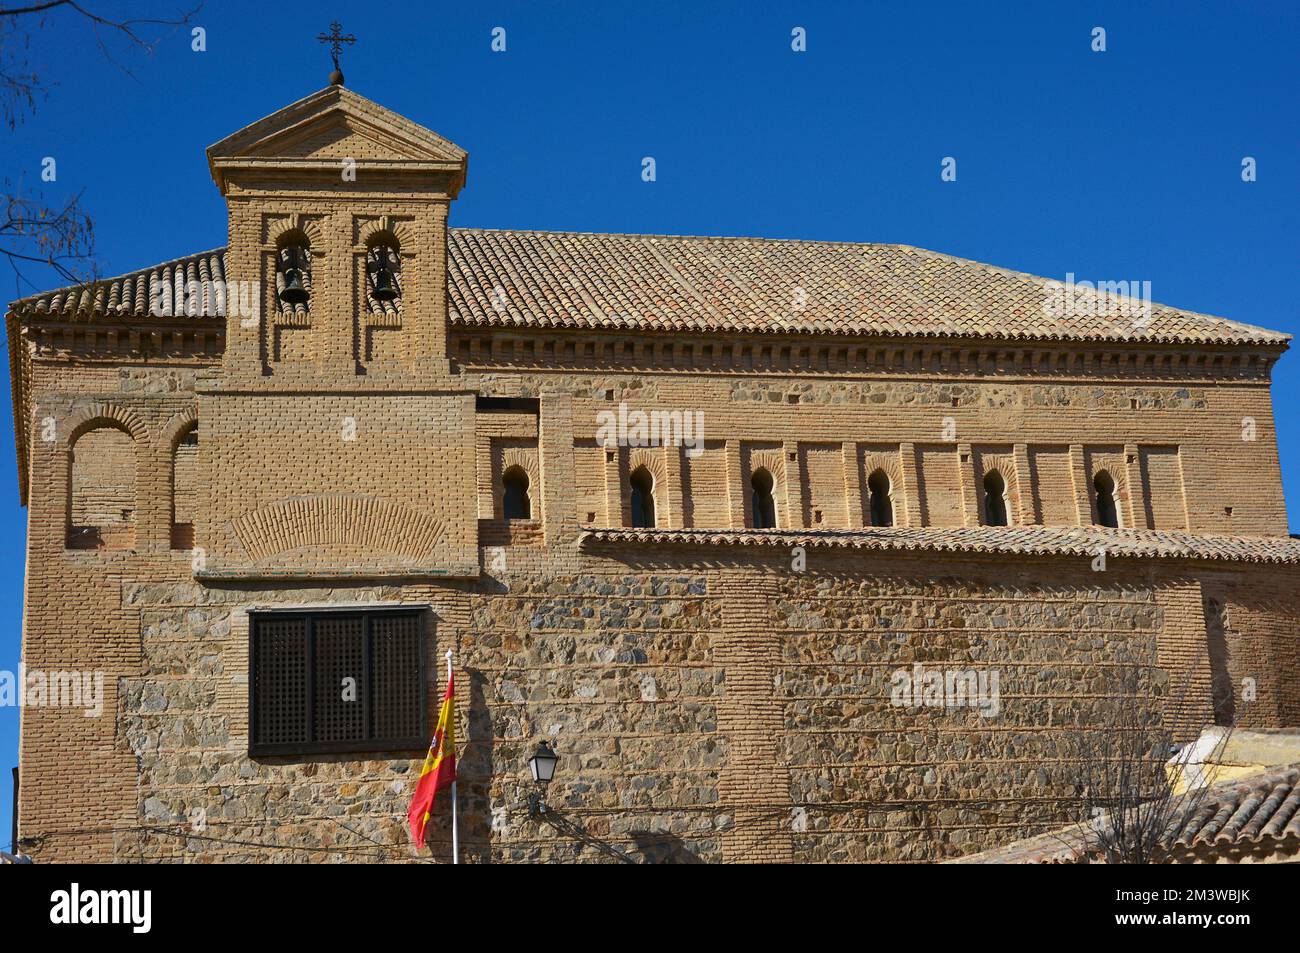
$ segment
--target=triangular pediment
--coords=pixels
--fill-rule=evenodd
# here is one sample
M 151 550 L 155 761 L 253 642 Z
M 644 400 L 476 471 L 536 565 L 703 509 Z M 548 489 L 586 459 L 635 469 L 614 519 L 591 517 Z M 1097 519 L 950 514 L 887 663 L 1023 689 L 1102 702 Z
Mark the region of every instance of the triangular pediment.
M 458 172 L 463 176 L 467 153 L 451 141 L 344 87 L 332 85 L 247 126 L 209 147 L 207 153 L 214 177 L 220 186 L 223 181 L 223 170 L 239 166 L 300 161 L 309 164 L 345 159 Z
M 386 161 L 409 160 L 416 161 L 430 159 L 429 154 L 415 145 L 385 134 L 380 130 L 338 111 L 306 125 L 263 140 L 253 145 L 246 153 L 250 156 L 283 159 L 301 158 L 308 159 L 348 157 Z

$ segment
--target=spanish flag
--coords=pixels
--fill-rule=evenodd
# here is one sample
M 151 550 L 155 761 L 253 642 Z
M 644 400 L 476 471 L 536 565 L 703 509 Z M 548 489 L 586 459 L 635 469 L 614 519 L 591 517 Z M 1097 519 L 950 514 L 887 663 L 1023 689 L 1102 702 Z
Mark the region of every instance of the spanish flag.
M 455 730 L 453 695 L 454 677 L 449 670 L 448 682 L 434 735 L 416 787 L 408 813 L 411 835 L 417 847 L 423 846 L 427 824 L 433 808 L 436 793 L 449 787 L 454 783 L 456 775 Z

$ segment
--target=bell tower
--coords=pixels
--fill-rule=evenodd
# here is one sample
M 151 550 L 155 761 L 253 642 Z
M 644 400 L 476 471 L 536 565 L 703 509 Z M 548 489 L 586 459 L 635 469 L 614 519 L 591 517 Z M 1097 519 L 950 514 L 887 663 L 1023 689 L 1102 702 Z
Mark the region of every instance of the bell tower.
M 447 226 L 450 205 L 465 183 L 467 156 L 457 145 L 344 87 L 336 57 L 333 84 L 240 130 L 207 149 L 210 171 L 229 208 L 226 277 L 239 291 L 228 296 L 226 344 L 221 371 L 199 388 L 200 463 L 212 477 L 196 542 L 203 554 L 198 578 L 368 578 L 476 575 L 478 559 L 474 461 L 474 396 L 451 371 L 447 353 Z
M 211 173 L 227 202 L 230 225 L 226 272 L 255 289 L 254 313 L 229 315 L 224 373 L 227 380 L 275 382 L 274 387 L 359 377 L 388 381 L 431 381 L 446 375 L 446 230 L 450 205 L 465 182 L 467 155 L 458 146 L 339 85 L 332 85 L 244 128 L 207 149 Z

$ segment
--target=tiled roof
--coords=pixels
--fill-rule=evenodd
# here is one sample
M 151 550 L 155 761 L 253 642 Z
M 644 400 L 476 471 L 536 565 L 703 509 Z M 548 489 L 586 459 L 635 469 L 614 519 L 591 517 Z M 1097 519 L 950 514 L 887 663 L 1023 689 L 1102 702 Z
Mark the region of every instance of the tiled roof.
M 1139 331 L 1132 317 L 1120 313 L 1049 318 L 1045 306 L 1051 294 L 1048 280 L 907 246 L 756 239 L 453 229 L 448 240 L 452 264 L 449 289 L 453 322 L 468 325 L 768 333 L 814 333 L 876 336 L 1179 341 L 1210 343 L 1282 342 L 1287 336 L 1220 318 L 1153 305 L 1149 323 Z
M 151 301 L 168 302 L 166 289 L 187 289 L 196 281 L 201 295 L 202 314 L 209 316 L 225 316 L 224 298 L 217 293 L 213 283 L 225 281 L 225 248 L 219 248 L 166 262 L 120 276 L 84 285 L 69 287 L 18 300 L 11 304 L 10 311 L 57 315 L 85 319 L 101 316 L 128 317 L 150 317 L 152 309 Z M 193 297 L 197 304 L 200 300 L 197 294 Z
M 1182 532 L 1110 529 L 1100 527 L 984 526 L 960 528 L 867 528 L 852 530 L 779 530 L 637 529 L 582 527 L 585 544 L 622 543 L 791 547 L 833 547 L 872 550 L 907 550 L 1034 555 L 1068 555 L 1092 558 L 1103 548 L 1108 557 L 1159 557 L 1287 564 L 1300 563 L 1300 539 L 1285 537 L 1251 537 L 1200 535 Z
M 1121 312 L 1115 300 L 1095 299 L 1100 313 L 1049 317 L 1046 307 L 1054 289 L 1049 280 L 906 246 L 756 239 L 449 229 L 449 296 L 450 321 L 461 326 L 719 332 L 844 334 L 864 336 L 1047 339 L 1223 344 L 1287 342 L 1287 335 L 1220 318 L 1152 304 L 1149 323 Z M 90 319 L 102 315 L 148 317 L 150 285 L 168 278 L 209 282 L 224 277 L 223 251 L 215 250 L 98 283 L 96 289 L 63 289 L 19 300 L 10 309 Z
M 1300 838 L 1300 762 L 1251 777 L 1224 782 L 1212 788 L 1204 803 L 1181 822 L 1172 834 L 1175 846 L 1193 847 L 1199 844 L 1239 844 L 1245 841 L 1257 843 L 1266 838 L 1277 840 L 1287 837 Z
M 1261 773 L 1219 783 L 1203 793 L 1184 795 L 1186 807 L 1172 808 L 1173 819 L 1163 838 L 1175 861 L 1189 858 L 1259 856 L 1277 853 L 1295 854 L 1300 848 L 1300 762 L 1270 769 Z M 950 862 L 961 863 L 1081 863 L 1094 858 L 1097 852 L 1088 839 L 1088 832 L 1076 826 L 1044 834 Z

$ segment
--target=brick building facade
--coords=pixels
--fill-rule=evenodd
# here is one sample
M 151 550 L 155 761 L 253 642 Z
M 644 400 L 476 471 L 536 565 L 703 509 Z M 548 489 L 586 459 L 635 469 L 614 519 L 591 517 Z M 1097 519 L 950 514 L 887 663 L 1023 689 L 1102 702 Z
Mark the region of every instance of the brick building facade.
M 459 666 L 461 849 L 472 860 L 931 860 L 971 853 L 1060 826 L 1076 803 L 1072 738 L 1106 728 L 1118 704 L 1155 704 L 1182 734 L 1218 720 L 1268 727 L 1300 724 L 1300 542 L 1288 537 L 1268 383 L 1288 336 L 1214 317 L 1083 292 L 1058 308 L 1059 284 L 901 245 L 493 231 L 448 226 L 468 158 L 455 144 L 335 85 L 242 129 L 208 149 L 211 171 L 229 209 L 229 246 L 97 284 L 15 301 L 7 317 L 21 491 L 30 516 L 22 660 L 28 673 L 101 672 L 102 712 L 30 701 L 22 715 L 19 827 L 24 848 L 41 860 L 411 860 L 404 819 L 451 649 Z M 915 666 L 998 675 L 996 707 L 896 703 L 890 686 Z M 549 795 L 559 828 L 528 818 L 526 757 L 543 737 L 563 756 Z M 445 797 L 429 834 L 433 858 L 449 856 Z

